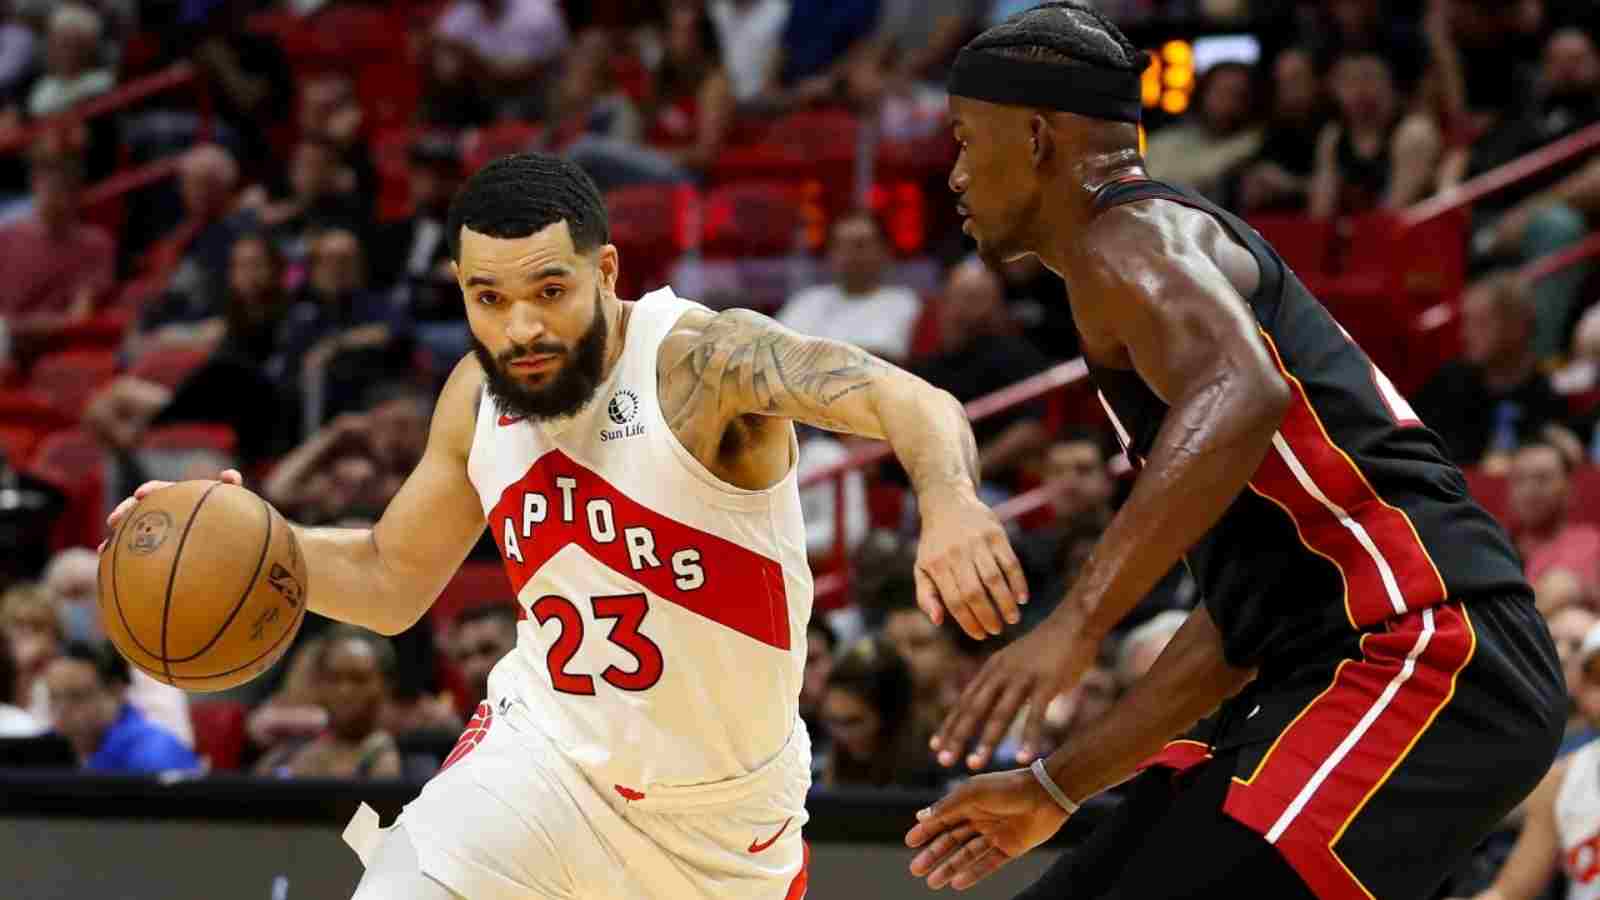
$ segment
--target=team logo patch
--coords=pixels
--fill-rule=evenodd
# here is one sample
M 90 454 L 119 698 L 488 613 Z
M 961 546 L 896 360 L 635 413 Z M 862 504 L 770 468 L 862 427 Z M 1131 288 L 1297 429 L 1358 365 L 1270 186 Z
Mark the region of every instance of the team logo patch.
M 622 427 L 614 428 L 602 428 L 600 432 L 601 440 L 605 442 L 641 435 L 645 430 L 645 424 L 639 421 L 640 400 L 633 391 L 624 388 L 617 391 L 610 400 L 607 406 L 607 414 L 612 423 Z
M 632 422 L 637 416 L 639 405 L 638 396 L 629 389 L 621 389 L 610 400 L 607 410 L 609 418 L 617 425 L 626 425 Z
M 173 520 L 169 513 L 159 510 L 154 510 L 142 514 L 129 525 L 130 536 L 128 546 L 131 553 L 145 555 L 155 552 L 165 541 L 173 528 Z

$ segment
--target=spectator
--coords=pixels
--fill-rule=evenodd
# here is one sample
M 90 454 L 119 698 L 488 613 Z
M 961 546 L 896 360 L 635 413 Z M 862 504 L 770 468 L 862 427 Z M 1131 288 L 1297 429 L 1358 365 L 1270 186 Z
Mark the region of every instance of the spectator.
M 60 654 L 63 630 L 58 616 L 42 588 L 30 583 L 11 585 L 0 598 L 0 637 L 8 642 L 16 667 L 16 679 L 13 695 L 33 717 L 41 721 L 49 721 L 50 702 L 43 675 L 50 662 Z
M 854 92 L 859 99 L 873 100 L 885 94 L 903 94 L 919 83 L 937 84 L 942 91 L 950 64 L 963 44 L 979 30 L 989 0 L 882 0 L 878 26 L 852 77 Z
M 837 634 L 829 624 L 820 617 L 814 617 L 807 625 L 807 649 L 799 702 L 799 712 L 814 742 L 813 756 L 819 763 L 825 756 L 826 737 L 821 722 L 821 711 L 838 643 Z
M 950 619 L 936 626 L 916 604 L 914 580 L 908 576 L 892 583 L 878 600 L 886 607 L 880 632 L 907 667 L 913 687 L 913 712 L 917 730 L 932 735 L 959 698 L 961 690 L 977 673 L 976 653 L 970 653 L 957 623 Z
M 915 373 L 965 403 L 984 397 L 1050 367 L 1050 361 L 1018 333 L 1005 302 L 1002 278 L 975 258 L 953 267 L 946 279 L 943 295 L 937 302 L 940 348 L 936 355 L 915 365 Z M 981 477 L 988 482 L 1012 483 L 1017 467 L 1043 450 L 1049 438 L 1043 423 L 1045 412 L 1038 403 L 1014 408 L 974 423 Z
M 837 550 L 835 501 L 837 496 L 834 478 L 829 478 L 820 483 L 800 490 L 802 511 L 806 528 L 808 557 L 814 569 L 825 570 L 834 566 Z M 850 447 L 826 431 L 796 423 L 800 455 L 796 478 L 803 483 L 811 474 L 841 462 L 851 455 Z M 865 477 L 859 468 L 844 472 L 844 550 L 850 554 L 865 537 L 869 528 Z
M 1544 616 L 1560 660 L 1569 695 L 1573 701 L 1573 713 L 1567 725 L 1567 735 L 1562 744 L 1563 753 L 1592 738 L 1594 731 L 1576 712 L 1576 699 L 1582 680 L 1582 671 L 1579 665 L 1580 653 L 1584 640 L 1600 621 L 1600 617 L 1595 611 L 1581 605 L 1570 604 L 1545 612 Z
M 1593 824 L 1597 814 L 1593 781 L 1586 787 L 1573 782 L 1594 777 L 1595 753 L 1591 751 L 1559 759 L 1525 802 L 1526 816 L 1513 851 L 1488 889 L 1476 895 L 1475 900 L 1539 900 L 1558 873 L 1568 876 L 1572 898 L 1588 895 L 1600 874 L 1595 865 Z M 1592 664 L 1600 649 L 1600 626 L 1594 627 L 1584 641 L 1579 657 L 1580 679 L 1570 685 L 1581 717 L 1592 728 L 1600 728 L 1600 671 Z
M 1532 95 L 1544 21 L 1542 0 L 1436 0 L 1430 3 L 1423 20 L 1429 66 L 1424 94 L 1427 104 L 1451 132 L 1471 141 Z
M 16 341 L 47 334 L 62 325 L 91 314 L 99 298 L 112 286 L 115 275 L 116 246 L 114 238 L 100 227 L 82 222 L 79 216 L 80 172 L 72 160 L 35 156 L 30 169 L 34 211 L 30 218 L 0 227 L 0 270 L 6 274 L 0 289 L 0 315 L 7 318 Z
M 104 26 L 101 16 L 90 7 L 69 3 L 57 7 L 50 17 L 47 38 L 45 75 L 36 82 L 28 95 L 27 108 L 29 116 L 36 119 L 53 115 L 109 91 L 116 84 L 113 72 L 103 64 L 100 42 L 103 36 Z
M 45 671 L 55 730 L 70 742 L 84 769 L 102 772 L 145 773 L 200 769 L 199 759 L 172 734 L 144 717 L 126 698 L 130 682 L 128 663 L 110 646 L 71 642 L 64 647 L 61 655 L 51 662 Z
M 1438 127 L 1427 117 L 1406 111 L 1396 87 L 1391 67 L 1385 59 L 1371 52 L 1342 56 L 1332 67 L 1330 82 L 1338 111 L 1338 121 L 1327 125 L 1319 138 L 1314 176 L 1310 185 L 1309 210 L 1312 216 L 1323 218 L 1359 213 L 1374 209 L 1399 209 L 1420 199 L 1428 193 L 1443 143 Z
M 299 382 L 306 400 L 301 433 L 311 434 L 330 416 L 355 407 L 352 396 L 372 383 L 380 373 L 410 372 L 409 342 L 412 336 L 409 314 L 385 297 L 368 290 L 368 273 L 364 249 L 356 233 L 339 225 L 313 231 L 309 239 L 308 276 L 289 312 L 279 344 L 280 355 L 268 369 L 268 376 L 287 383 Z
M 568 47 L 569 34 L 561 6 L 554 0 L 454 0 L 445 10 L 435 25 L 432 36 L 435 41 L 453 43 L 469 53 L 484 92 L 500 98 L 517 97 L 530 85 L 540 82 Z
M 490 602 L 467 608 L 457 616 L 450 632 L 450 645 L 453 657 L 467 686 L 467 702 L 462 714 L 468 714 L 487 698 L 489 677 L 496 664 L 514 648 L 517 642 L 517 612 L 514 603 Z
M 418 285 L 443 280 L 454 288 L 456 279 L 450 274 L 448 244 L 445 233 L 449 206 L 463 179 L 463 161 L 457 141 L 446 134 L 430 134 L 417 139 L 407 149 L 407 178 L 410 212 L 407 217 L 382 227 L 377 234 L 381 252 L 375 254 L 374 282 L 380 285 L 401 287 L 412 293 L 413 305 L 424 301 L 415 295 Z M 460 302 L 457 294 L 448 307 L 452 318 L 460 318 Z
M 349 518 L 375 519 L 420 459 L 425 443 L 431 406 L 429 396 L 419 390 L 398 386 L 381 386 L 372 391 L 374 401 L 367 412 L 342 415 L 282 459 L 262 487 L 263 496 L 298 519 L 317 524 L 329 524 Z
M 104 642 L 105 636 L 99 619 L 98 580 L 99 556 L 93 551 L 79 546 L 60 551 L 54 556 L 44 572 L 43 587 L 46 598 L 55 611 L 67 642 L 98 644 Z M 192 747 L 194 740 L 187 695 L 183 690 L 156 680 L 141 670 L 131 670 L 127 700 L 151 721 L 177 737 L 185 746 Z
M 138 323 L 141 331 L 172 324 L 193 324 L 222 314 L 231 254 L 241 231 L 249 225 L 249 216 L 232 216 L 240 171 L 232 155 L 218 144 L 203 144 L 188 150 L 179 160 L 178 184 L 184 217 L 144 254 L 152 273 L 169 273 L 162 296 L 146 304 Z M 136 340 L 127 350 L 136 358 L 142 348 Z
M 174 389 L 130 375 L 118 377 L 92 397 L 84 413 L 84 426 L 116 452 L 132 451 L 150 427 L 189 422 L 229 424 L 234 430 L 242 460 L 251 463 L 287 449 L 286 438 L 292 435 L 293 410 L 280 398 L 280 386 L 265 376 L 261 370 L 275 356 L 279 334 L 288 313 L 288 300 L 283 288 L 283 260 L 272 241 L 260 234 L 241 235 L 232 248 L 226 305 L 221 315 L 189 324 L 166 324 L 134 340 L 139 352 L 186 348 L 212 351 L 206 361 Z
M 344 149 L 332 140 L 320 137 L 310 137 L 300 141 L 292 151 L 286 183 L 270 196 L 258 187 L 247 191 L 241 201 L 241 206 L 255 215 L 260 224 L 269 230 L 292 263 L 299 264 L 310 256 L 310 244 L 316 232 L 337 229 L 348 232 L 354 237 L 365 229 L 369 220 L 358 192 L 358 182 L 354 171 L 343 164 Z
M 482 91 L 474 70 L 475 60 L 471 51 L 459 43 L 435 40 L 430 42 L 424 56 L 423 88 L 417 112 L 419 124 L 454 131 L 461 131 L 489 124 L 495 118 L 496 110 L 492 99 Z
M 1237 205 L 1245 211 L 1300 210 L 1305 207 L 1310 180 L 1315 170 L 1317 142 L 1323 123 L 1322 89 L 1311 53 L 1303 48 L 1289 48 L 1279 53 L 1273 63 L 1272 107 L 1259 152 L 1242 168 L 1237 189 Z
M 722 64 L 722 49 L 708 13 L 697 3 L 678 0 L 669 6 L 663 60 L 655 75 L 654 89 L 644 114 L 648 147 L 634 146 L 612 139 L 591 137 L 568 149 L 568 154 L 583 166 L 603 190 L 636 183 L 681 181 L 702 174 L 716 159 L 732 122 L 735 102 L 728 76 Z
M 47 728 L 25 710 L 17 705 L 18 666 L 9 640 L 0 634 L 0 739 L 11 738 L 32 737 L 43 733 Z
M 913 706 L 914 686 L 906 665 L 885 637 L 866 637 L 849 646 L 835 659 L 822 705 L 823 726 L 831 744 L 819 781 L 828 787 L 867 786 L 936 787 L 944 777 L 932 763 L 927 743 L 931 732 L 919 729 Z
M 1537 584 L 1553 571 L 1563 570 L 1575 577 L 1590 603 L 1600 599 L 1600 529 L 1569 520 L 1571 460 L 1555 446 L 1541 442 L 1529 442 L 1517 451 L 1510 465 L 1510 504 L 1516 527 L 1514 538 L 1519 552 L 1525 562 L 1527 578 Z
M 779 110 L 818 103 L 838 97 L 849 74 L 870 47 L 869 38 L 879 17 L 880 0 L 790 0 L 790 6 L 775 64 L 776 77 L 769 79 L 761 104 Z
M 226 0 L 214 5 L 194 35 L 187 35 L 192 59 L 207 79 L 216 114 L 238 138 L 240 159 L 246 170 L 258 177 L 264 174 L 272 156 L 271 133 L 288 118 L 294 98 L 294 77 L 282 48 L 272 34 L 248 28 L 247 19 L 255 5 L 247 0 Z
M 346 205 L 354 223 L 365 225 L 371 221 L 375 210 L 378 177 L 369 149 L 364 128 L 365 114 L 356 91 L 356 83 L 350 75 L 334 73 L 321 75 L 303 82 L 298 110 L 300 137 L 323 142 L 336 151 L 335 192 Z
M 1455 463 L 1470 467 L 1486 460 L 1499 467 L 1522 441 L 1538 436 L 1547 424 L 1563 420 L 1567 412 L 1565 402 L 1554 392 L 1547 377 L 1539 369 L 1532 343 L 1536 313 L 1525 285 L 1511 272 L 1495 272 L 1471 285 L 1463 297 L 1461 312 L 1462 357 L 1445 364 L 1424 386 L 1415 399 L 1415 407 L 1424 422 L 1441 436 Z
M 256 773 L 293 777 L 388 778 L 401 775 L 401 759 L 393 737 L 379 727 L 384 701 L 395 673 L 396 662 L 393 648 L 387 640 L 355 626 L 337 626 L 322 638 L 316 657 L 317 694 L 327 713 L 327 730 L 309 741 L 288 743 L 277 748 L 257 764 Z
M 885 232 L 879 220 L 871 212 L 859 211 L 844 215 L 833 224 L 829 246 L 829 262 L 838 281 L 805 289 L 791 297 L 779 312 L 778 319 L 783 324 L 804 334 L 849 341 L 860 347 L 892 361 L 903 361 L 909 356 L 913 330 L 921 313 L 921 303 L 914 291 L 902 286 L 887 284 L 891 261 Z
M 1108 523 L 1112 514 L 1111 503 L 1115 487 L 1111 474 L 1107 439 L 1101 431 L 1079 428 L 1065 433 L 1050 447 L 1045 456 L 1043 476 L 1046 482 L 1058 488 L 1050 506 L 1056 521 L 1074 521 L 1085 520 L 1102 525 Z
M 583 152 L 585 142 L 598 142 L 601 147 L 634 146 L 641 137 L 643 128 L 638 110 L 632 98 L 620 87 L 612 62 L 612 45 L 606 32 L 595 31 L 584 34 L 568 54 L 562 78 L 549 82 L 546 115 L 550 124 L 539 142 L 546 147 L 563 152 Z M 602 166 L 598 170 L 603 177 L 614 175 Z
M 1315 10 L 1301 29 L 1301 38 L 1313 49 L 1314 57 L 1323 67 L 1349 53 L 1370 52 L 1380 56 L 1389 64 L 1398 81 L 1408 85 L 1415 84 L 1426 61 L 1426 50 L 1415 20 L 1392 8 L 1396 4 L 1378 0 L 1331 0 L 1312 6 Z
M 1258 152 L 1262 145 L 1262 133 L 1259 125 L 1252 73 L 1249 67 L 1239 63 L 1219 63 L 1204 71 L 1197 86 L 1194 112 L 1186 122 L 1152 133 L 1148 140 L 1145 156 L 1147 168 L 1152 176 L 1185 186 L 1209 197 L 1221 197 L 1225 175 Z
M 1128 632 L 1123 638 L 1118 649 L 1114 674 L 1119 690 L 1125 692 L 1148 671 L 1175 634 L 1187 619 L 1187 614 L 1172 609 L 1157 614 Z
M 710 0 L 706 11 L 716 27 L 733 96 L 738 103 L 746 103 L 756 99 L 766 91 L 777 68 L 781 52 L 781 40 L 789 13 L 789 0 Z

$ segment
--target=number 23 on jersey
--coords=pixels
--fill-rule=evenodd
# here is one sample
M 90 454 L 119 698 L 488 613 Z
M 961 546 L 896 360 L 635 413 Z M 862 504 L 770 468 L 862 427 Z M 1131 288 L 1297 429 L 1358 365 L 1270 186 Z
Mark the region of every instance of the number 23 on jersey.
M 653 687 L 661 678 L 664 662 L 659 645 L 638 630 L 649 610 L 647 597 L 644 593 L 591 597 L 593 616 L 596 620 L 613 620 L 606 639 L 632 656 L 636 662 L 632 672 L 615 665 L 609 665 L 598 674 L 607 683 L 622 691 L 643 691 Z M 559 630 L 547 654 L 547 663 L 552 686 L 563 693 L 592 696 L 596 693 L 593 673 L 572 671 L 569 667 L 582 646 L 586 625 L 578 606 L 564 596 L 552 594 L 543 596 L 532 605 L 530 611 L 534 620 L 542 627 L 553 620 L 559 623 Z

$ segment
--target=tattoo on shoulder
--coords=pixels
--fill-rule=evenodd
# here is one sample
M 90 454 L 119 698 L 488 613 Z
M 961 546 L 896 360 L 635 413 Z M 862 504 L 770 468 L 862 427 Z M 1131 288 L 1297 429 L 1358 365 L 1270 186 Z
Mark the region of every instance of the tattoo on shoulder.
M 765 316 L 747 310 L 730 310 L 707 318 L 682 356 L 666 370 L 673 387 L 663 391 L 664 410 L 670 422 L 677 422 L 713 405 L 723 415 L 736 412 L 788 417 L 833 430 L 852 430 L 837 406 L 847 397 L 867 388 L 890 367 L 862 349 L 840 342 L 798 335 Z

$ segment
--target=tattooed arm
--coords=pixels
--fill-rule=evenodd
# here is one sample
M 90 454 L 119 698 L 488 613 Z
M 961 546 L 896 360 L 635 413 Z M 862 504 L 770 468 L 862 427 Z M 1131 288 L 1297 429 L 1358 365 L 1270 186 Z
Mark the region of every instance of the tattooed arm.
M 961 404 L 946 392 L 849 344 L 800 335 L 755 312 L 731 309 L 718 314 L 697 311 L 684 316 L 663 344 L 659 361 L 659 391 L 665 416 L 682 442 L 714 471 L 728 453 L 782 452 L 782 470 L 789 465 L 787 419 L 826 429 L 888 441 L 910 478 L 924 519 L 916 575 L 919 603 L 936 622 L 945 608 L 976 638 L 1001 632 L 1002 620 L 1016 622 L 1027 591 L 1020 567 L 996 518 L 977 498 L 978 462 L 975 440 Z

